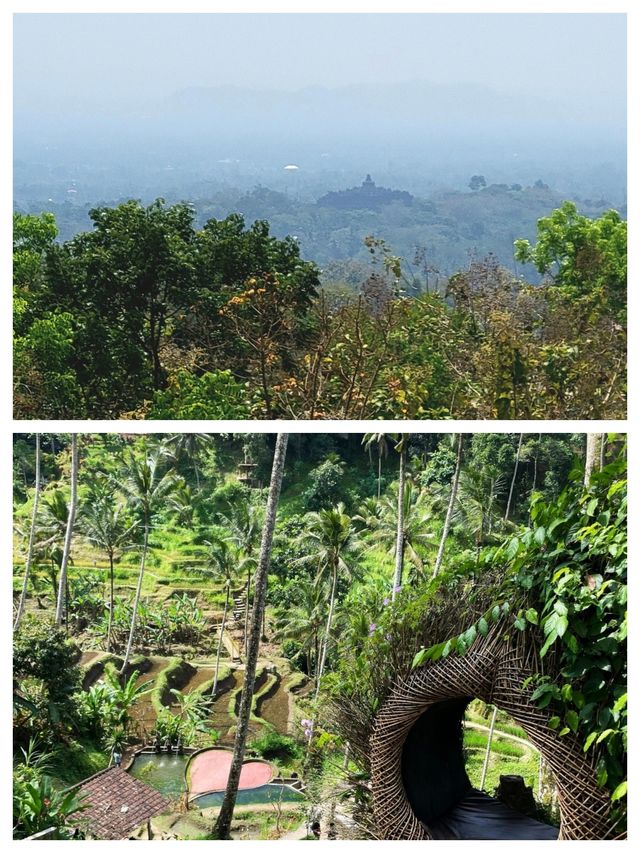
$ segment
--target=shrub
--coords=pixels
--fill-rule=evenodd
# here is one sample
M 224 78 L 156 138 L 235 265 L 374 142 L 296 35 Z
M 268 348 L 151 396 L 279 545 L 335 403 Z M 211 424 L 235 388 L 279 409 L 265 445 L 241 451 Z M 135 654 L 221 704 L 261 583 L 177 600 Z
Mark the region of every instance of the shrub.
M 278 760 L 285 761 L 299 757 L 300 753 L 300 749 L 297 743 L 290 737 L 282 735 L 275 731 L 269 731 L 251 743 L 249 747 L 267 760 Z

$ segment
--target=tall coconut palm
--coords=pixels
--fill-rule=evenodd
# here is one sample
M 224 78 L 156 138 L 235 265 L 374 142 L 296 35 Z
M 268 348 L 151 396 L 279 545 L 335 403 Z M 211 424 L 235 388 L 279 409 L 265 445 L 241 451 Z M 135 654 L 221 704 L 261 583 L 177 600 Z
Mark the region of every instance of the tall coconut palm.
M 219 520 L 230 532 L 238 547 L 245 553 L 247 558 L 245 562 L 246 572 L 244 638 L 245 658 L 248 651 L 248 640 L 249 606 L 253 573 L 255 569 L 255 554 L 259 545 L 261 533 L 264 521 L 264 508 L 247 500 L 242 500 L 231 504 L 226 512 L 220 513 Z
M 397 587 L 403 584 L 404 564 L 406 558 L 413 566 L 413 574 L 418 579 L 422 578 L 424 571 L 424 551 L 433 549 L 433 513 L 430 499 L 426 491 L 417 489 L 412 480 L 405 480 L 401 516 L 402 517 L 401 546 L 403 554 L 403 572 L 397 580 Z M 384 496 L 379 504 L 379 511 L 371 517 L 372 541 L 388 546 L 391 554 L 397 556 L 398 540 L 398 513 L 399 497 L 397 493 L 399 484 L 393 484 L 389 494 Z
M 132 540 L 138 521 L 131 518 L 125 505 L 117 499 L 113 489 L 101 484 L 91 491 L 80 516 L 80 526 L 85 537 L 94 545 L 106 554 L 109 564 L 109 611 L 106 646 L 107 653 L 112 650 L 113 619 L 115 611 L 114 566 L 116 555 L 119 551 L 125 550 Z
M 33 558 L 36 528 L 36 524 L 41 488 L 40 455 L 40 434 L 35 434 L 35 483 L 32 512 L 24 574 L 22 588 L 14 623 L 14 630 L 18 631 L 25 608 L 27 592 Z
M 255 580 L 255 589 L 250 631 L 249 652 L 246 663 L 244 686 L 242 692 L 234 745 L 234 752 L 224 797 L 214 829 L 213 835 L 220 839 L 228 839 L 238 788 L 242 764 L 244 757 L 253 697 L 263 615 L 265 605 L 266 589 L 277 510 L 283 477 L 288 434 L 279 433 L 276 440 L 270 485 L 259 557 Z
M 70 554 L 77 507 L 78 467 L 78 439 L 77 434 L 72 434 L 71 453 L 71 491 L 66 530 L 60 569 L 60 577 L 58 587 L 58 595 L 55 618 L 56 625 L 61 625 L 65 611 L 67 587 L 67 571 Z
M 363 436 L 362 443 L 371 455 L 371 451 L 373 447 L 377 448 L 378 463 L 377 486 L 377 496 L 379 500 L 381 496 L 382 466 L 382 460 L 387 457 L 389 445 L 388 442 L 389 437 L 384 433 L 368 433 Z
M 329 584 L 329 605 L 324 634 L 322 639 L 316 677 L 316 685 L 315 696 L 318 696 L 326 662 L 328 646 L 331 638 L 338 582 L 341 576 L 351 576 L 352 570 L 346 558 L 358 547 L 358 536 L 350 516 L 346 513 L 344 503 L 339 503 L 336 507 L 311 513 L 307 517 L 306 529 L 299 539 L 310 552 L 296 561 L 302 565 L 314 565 L 317 570 L 317 581 L 321 584 L 326 580 Z
M 149 534 L 152 517 L 165 506 L 168 496 L 176 486 L 178 479 L 172 471 L 162 472 L 162 463 L 165 455 L 161 449 L 156 449 L 143 458 L 139 458 L 130 453 L 125 461 L 121 485 L 123 493 L 143 530 L 143 537 L 139 575 L 133 603 L 129 636 L 120 675 L 125 672 L 132 652 L 141 593 L 149 544 Z
M 250 560 L 238 549 L 230 536 L 222 536 L 216 539 L 205 541 L 205 552 L 203 556 L 203 562 L 193 568 L 195 572 L 221 582 L 225 593 L 225 600 L 217 647 L 214 675 L 211 694 L 214 698 L 217 691 L 220 659 L 232 590 L 247 562 L 251 562 L 255 569 L 255 559 Z
M 457 496 L 460 473 L 462 465 L 463 441 L 463 434 L 458 434 L 456 464 L 452 481 L 450 497 L 438 552 L 434 566 L 433 577 L 436 577 L 439 573 L 444 555 L 444 548 L 451 524 L 455 504 Z

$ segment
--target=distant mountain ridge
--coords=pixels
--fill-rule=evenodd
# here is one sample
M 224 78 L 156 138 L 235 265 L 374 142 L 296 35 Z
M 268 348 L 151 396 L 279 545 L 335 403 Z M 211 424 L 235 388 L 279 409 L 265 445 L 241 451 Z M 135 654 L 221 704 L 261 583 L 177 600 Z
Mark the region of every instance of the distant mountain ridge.
M 262 91 L 232 86 L 208 87 L 191 87 L 177 91 L 156 105 L 154 109 L 185 114 L 234 115 L 253 110 L 257 114 L 272 114 L 306 115 L 318 123 L 331 114 L 352 120 L 357 117 L 376 115 L 380 118 L 399 118 L 418 125 L 425 119 L 437 122 L 455 120 L 471 124 L 495 121 L 532 125 L 537 123 L 568 122 L 591 123 L 594 119 L 587 102 L 582 104 L 532 97 L 523 98 L 515 94 L 472 83 L 462 84 L 438 84 L 425 81 L 409 81 L 404 83 L 354 84 L 337 88 L 314 86 L 289 91 L 268 89 Z M 608 121 L 615 121 L 619 107 L 612 102 Z M 623 125 L 625 113 L 621 111 L 617 118 Z

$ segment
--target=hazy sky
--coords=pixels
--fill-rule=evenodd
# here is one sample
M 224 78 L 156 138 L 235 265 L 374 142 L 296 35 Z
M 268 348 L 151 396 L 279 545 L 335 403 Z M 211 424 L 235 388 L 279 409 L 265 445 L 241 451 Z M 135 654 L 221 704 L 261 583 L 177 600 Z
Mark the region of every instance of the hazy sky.
M 14 19 L 14 84 L 16 109 L 39 109 L 62 104 L 107 106 L 159 99 L 187 86 L 236 85 L 257 88 L 298 89 L 310 85 L 335 86 L 365 82 L 421 80 L 450 83 L 472 81 L 494 88 L 561 99 L 598 102 L 624 99 L 626 67 L 626 20 L 624 15 L 586 14 L 346 14 L 146 14 L 17 14 Z

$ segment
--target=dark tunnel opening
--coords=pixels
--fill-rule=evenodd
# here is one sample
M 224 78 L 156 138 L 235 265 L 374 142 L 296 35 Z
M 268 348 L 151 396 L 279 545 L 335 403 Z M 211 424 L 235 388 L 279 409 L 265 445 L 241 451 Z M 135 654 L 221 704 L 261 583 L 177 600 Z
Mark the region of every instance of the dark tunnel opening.
M 463 697 L 442 701 L 430 706 L 413 725 L 403 745 L 401 765 L 402 779 L 407 798 L 415 815 L 427 827 L 433 839 L 520 840 L 552 840 L 558 838 L 558 829 L 514 810 L 498 800 L 473 788 L 466 772 L 463 744 L 464 732 L 463 721 L 466 709 L 473 697 Z

